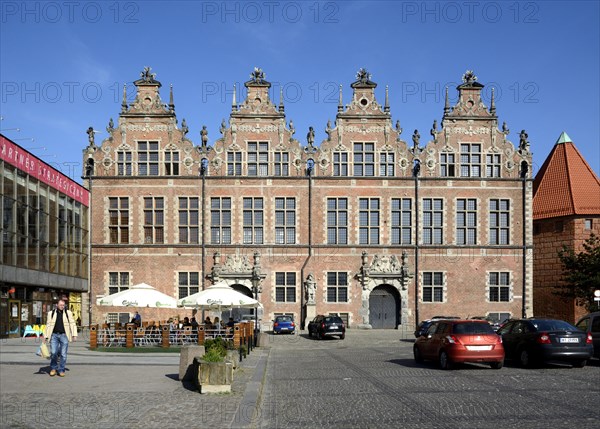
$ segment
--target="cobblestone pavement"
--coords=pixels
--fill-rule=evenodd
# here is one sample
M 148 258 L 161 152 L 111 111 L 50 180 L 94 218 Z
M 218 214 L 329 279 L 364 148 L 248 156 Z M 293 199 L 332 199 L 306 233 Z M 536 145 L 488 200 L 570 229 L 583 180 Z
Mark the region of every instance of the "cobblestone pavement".
M 231 394 L 200 395 L 191 383 L 184 384 L 178 381 L 179 353 L 111 353 L 90 351 L 83 340 L 70 345 L 65 378 L 49 377 L 49 361 L 35 355 L 39 342 L 36 338 L 0 340 L 0 427 L 5 428 L 164 428 L 208 428 L 215 429 L 247 426 L 255 409 L 268 352 L 267 348 L 255 349 L 235 372 Z
M 318 341 L 304 335 L 272 338 L 265 385 L 259 409 L 260 417 L 253 422 L 260 428 L 388 428 L 392 427 L 419 428 L 597 428 L 600 420 L 600 365 L 597 359 L 581 370 L 565 366 L 550 366 L 534 369 L 523 369 L 508 363 L 502 370 L 493 370 L 484 365 L 466 364 L 453 371 L 442 371 L 433 363 L 415 364 L 412 357 L 412 341 L 400 341 L 395 331 L 362 331 L 348 330 L 344 341 L 334 338 Z
M 35 339 L 0 340 L 0 428 L 70 427 L 77 428 L 270 428 L 376 428 L 380 427 L 427 428 L 596 428 L 600 419 L 600 364 L 597 359 L 582 369 L 556 366 L 525 370 L 511 364 L 498 371 L 482 365 L 464 365 L 453 371 L 441 371 L 433 364 L 416 365 L 412 360 L 412 340 L 399 341 L 398 331 L 365 331 L 349 330 L 344 341 L 334 338 L 318 342 L 304 335 L 277 336 L 267 335 L 261 339 L 262 348 L 256 349 L 235 373 L 231 394 L 199 395 L 191 385 L 177 381 L 179 357 L 178 353 L 156 353 L 140 354 L 92 352 L 83 341 L 70 346 L 67 377 L 48 377 L 49 362 L 35 355 L 39 342 Z

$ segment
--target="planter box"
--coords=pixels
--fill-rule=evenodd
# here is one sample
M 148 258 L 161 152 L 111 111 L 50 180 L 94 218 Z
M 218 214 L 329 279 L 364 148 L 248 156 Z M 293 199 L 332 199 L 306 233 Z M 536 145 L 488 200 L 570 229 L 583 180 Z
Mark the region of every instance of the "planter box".
M 225 357 L 225 361 L 228 362 L 232 363 L 233 367 L 233 369 L 237 369 L 239 366 L 240 358 L 239 354 L 239 350 L 227 350 L 227 356 Z
M 193 362 L 196 357 L 202 357 L 205 352 L 205 347 L 197 345 L 182 346 L 180 353 L 179 374 L 179 381 L 190 381 L 194 379 L 194 367 Z
M 196 373 L 195 381 L 199 391 L 201 394 L 208 393 L 214 393 L 231 392 L 231 386 L 233 378 L 233 364 L 230 362 L 207 362 L 203 361 L 199 358 L 195 358 L 194 361 L 195 375 Z

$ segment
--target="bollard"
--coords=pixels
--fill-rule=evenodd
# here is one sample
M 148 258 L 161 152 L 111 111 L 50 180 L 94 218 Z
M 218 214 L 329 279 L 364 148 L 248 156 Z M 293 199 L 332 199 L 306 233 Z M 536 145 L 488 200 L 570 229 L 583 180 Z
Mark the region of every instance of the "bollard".
M 169 326 L 168 324 L 164 324 L 161 328 L 161 340 L 162 338 L 161 346 L 165 348 L 169 348 L 170 346 L 169 338 L 170 332 Z
M 90 328 L 90 349 L 96 349 L 97 347 L 97 335 L 98 325 L 92 325 Z
M 205 327 L 203 326 L 198 326 L 197 337 L 198 346 L 199 345 L 203 345 L 204 344 L 205 336 Z
M 133 348 L 134 346 L 133 336 L 134 330 L 134 324 L 127 324 L 126 329 L 126 348 Z

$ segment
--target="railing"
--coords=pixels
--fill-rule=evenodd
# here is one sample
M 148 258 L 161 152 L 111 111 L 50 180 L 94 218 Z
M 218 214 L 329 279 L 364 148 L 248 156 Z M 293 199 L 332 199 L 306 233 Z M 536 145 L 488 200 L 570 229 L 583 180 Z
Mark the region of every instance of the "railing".
M 180 346 L 192 344 L 204 344 L 205 339 L 222 338 L 226 340 L 232 340 L 235 348 L 245 345 L 248 352 L 254 347 L 254 321 L 236 323 L 233 327 L 224 327 L 209 325 L 198 325 L 197 330 L 189 327 L 170 329 L 170 325 L 138 327 L 133 324 L 128 324 L 123 327 L 117 326 L 112 328 L 107 325 L 91 325 L 89 336 L 91 350 L 100 347 L 124 347 L 128 348 L 139 347 L 161 347 Z

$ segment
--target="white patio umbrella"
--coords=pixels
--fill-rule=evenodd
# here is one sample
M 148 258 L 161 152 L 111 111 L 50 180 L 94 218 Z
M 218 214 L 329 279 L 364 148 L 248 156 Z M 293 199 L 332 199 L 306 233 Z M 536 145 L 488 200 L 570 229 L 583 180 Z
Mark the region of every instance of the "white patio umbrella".
M 157 290 L 153 287 L 145 283 L 141 283 L 126 290 L 113 294 L 108 295 L 97 299 L 97 305 L 112 306 L 135 307 L 174 308 L 178 307 L 176 299 Z
M 260 302 L 237 291 L 232 288 L 225 283 L 218 283 L 206 289 L 177 301 L 178 306 L 202 309 L 244 308 L 255 308 L 260 307 Z

